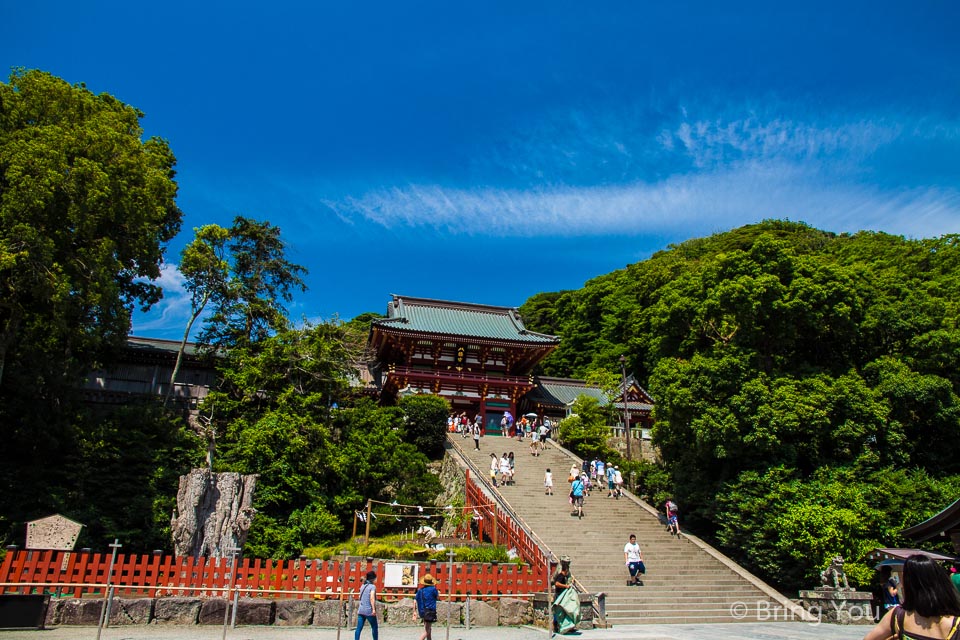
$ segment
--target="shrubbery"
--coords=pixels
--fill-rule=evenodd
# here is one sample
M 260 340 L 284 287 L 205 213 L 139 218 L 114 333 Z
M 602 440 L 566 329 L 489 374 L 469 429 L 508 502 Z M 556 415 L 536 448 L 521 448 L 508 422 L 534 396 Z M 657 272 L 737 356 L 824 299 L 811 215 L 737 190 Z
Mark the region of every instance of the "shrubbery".
M 683 509 L 685 526 L 719 542 L 727 552 L 786 590 L 810 585 L 835 554 L 843 554 L 856 581 L 863 585 L 873 571 L 859 561 L 870 547 L 907 545 L 898 532 L 934 514 L 955 500 L 960 463 L 960 307 L 960 235 L 914 241 L 879 233 L 836 235 L 791 222 L 769 221 L 686 242 L 622 270 L 589 281 L 582 290 L 536 295 L 520 308 L 529 329 L 565 336 L 560 346 L 542 363 L 545 374 L 583 378 L 599 368 L 616 371 L 625 350 L 629 370 L 645 381 L 655 400 L 653 439 L 663 459 L 662 471 L 637 465 L 638 485 L 657 503 L 672 492 Z M 572 445 L 587 456 L 600 445 L 582 419 L 567 426 Z
M 303 550 L 303 555 L 311 559 L 334 560 L 344 557 L 343 551 L 347 551 L 349 556 L 397 560 L 422 561 L 426 560 L 449 561 L 448 551 L 456 551 L 455 562 L 502 563 L 512 562 L 523 565 L 523 560 L 510 558 L 506 547 L 489 545 L 475 546 L 449 546 L 444 549 L 427 549 L 422 545 L 401 539 L 399 535 L 375 540 L 368 544 L 352 542 L 315 547 L 309 547 Z

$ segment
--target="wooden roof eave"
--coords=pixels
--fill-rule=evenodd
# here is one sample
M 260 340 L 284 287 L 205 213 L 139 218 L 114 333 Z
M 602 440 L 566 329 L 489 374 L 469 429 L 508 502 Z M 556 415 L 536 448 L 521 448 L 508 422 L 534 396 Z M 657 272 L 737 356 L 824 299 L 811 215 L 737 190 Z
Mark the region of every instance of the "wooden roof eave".
M 920 541 L 926 541 L 946 532 L 956 529 L 960 529 L 960 498 L 939 513 L 918 524 L 900 531 L 900 534 L 909 539 Z
M 507 340 L 474 336 L 425 332 L 421 332 L 410 329 L 387 327 L 377 325 L 382 333 L 398 336 L 409 336 L 421 339 L 442 340 L 446 342 L 462 342 L 466 341 L 472 343 L 492 346 L 515 347 L 522 347 L 540 349 L 549 347 L 554 348 L 559 344 L 559 339 L 550 342 L 536 341 Z

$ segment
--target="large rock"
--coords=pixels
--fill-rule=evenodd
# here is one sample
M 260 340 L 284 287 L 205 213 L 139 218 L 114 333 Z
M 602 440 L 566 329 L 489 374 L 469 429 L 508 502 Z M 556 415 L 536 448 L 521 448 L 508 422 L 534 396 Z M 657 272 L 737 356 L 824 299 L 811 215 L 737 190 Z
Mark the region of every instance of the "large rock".
M 189 474 L 180 477 L 176 508 L 171 520 L 171 526 L 175 555 L 194 557 L 229 557 L 233 548 L 242 548 L 255 512 L 252 505 L 257 476 L 234 473 L 214 473 L 206 469 L 193 469 Z
M 272 599 L 258 598 L 240 598 L 237 607 L 237 614 L 236 623 L 239 625 L 255 625 L 260 626 L 273 624 L 274 614 L 274 602 Z
M 532 608 L 533 624 L 540 627 L 549 627 L 551 621 L 550 616 L 550 607 L 552 600 L 549 594 L 541 592 L 533 594 Z
M 307 600 L 280 600 L 276 602 L 275 619 L 276 626 L 309 626 L 313 623 L 315 605 L 313 601 Z
M 72 625 L 95 626 L 99 625 L 100 617 L 102 613 L 102 608 L 105 601 L 99 598 L 95 599 L 89 599 L 81 598 L 65 600 L 60 611 L 58 624 L 65 625 Z
M 126 625 L 145 624 L 150 622 L 153 616 L 154 604 L 154 598 L 114 598 L 111 603 L 109 624 L 114 625 Z
M 61 611 L 67 600 L 62 598 L 52 598 L 49 603 L 46 614 L 44 623 L 45 627 L 57 626 L 61 624 L 60 619 Z
M 341 601 L 334 599 L 317 601 L 315 607 L 313 617 L 313 626 L 329 627 L 333 628 L 343 623 L 342 607 L 346 605 L 346 601 Z
M 437 607 L 438 620 L 436 624 L 441 624 L 446 625 L 449 611 L 450 625 L 461 625 L 463 608 L 461 602 L 455 602 L 439 601 Z
M 407 626 L 415 624 L 413 617 L 413 613 L 415 609 L 415 601 L 411 598 L 403 598 L 394 603 L 385 606 L 383 620 L 384 624 L 393 625 Z
M 504 598 L 500 600 L 499 613 L 499 624 L 503 626 L 518 626 L 531 623 L 533 619 L 532 606 L 530 602 L 514 598 Z
M 227 600 L 224 598 L 207 598 L 202 601 L 198 617 L 198 623 L 202 625 L 223 625 L 225 612 L 227 605 Z
M 484 602 L 475 600 L 471 600 L 469 606 L 470 626 L 485 626 L 496 627 L 499 623 L 499 611 L 494 607 Z
M 154 620 L 157 624 L 188 625 L 197 623 L 201 607 L 201 601 L 195 598 L 177 597 L 158 598 L 154 608 Z M 224 609 L 220 608 L 221 614 Z

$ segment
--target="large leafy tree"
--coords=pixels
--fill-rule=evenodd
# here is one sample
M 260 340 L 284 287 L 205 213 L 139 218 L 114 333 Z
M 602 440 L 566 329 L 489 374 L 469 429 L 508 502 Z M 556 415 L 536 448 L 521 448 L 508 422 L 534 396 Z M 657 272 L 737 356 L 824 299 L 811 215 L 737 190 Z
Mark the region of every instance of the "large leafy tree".
M 3 386 L 15 386 L 39 375 L 44 381 L 85 372 L 96 361 L 104 346 L 120 344 L 127 334 L 134 304 L 148 305 L 159 299 L 161 291 L 148 280 L 158 278 L 164 244 L 180 230 L 181 214 L 175 203 L 174 158 L 166 142 L 157 138 L 142 139 L 141 112 L 107 94 L 95 95 L 81 85 L 73 86 L 45 72 L 17 70 L 0 87 L 0 373 Z
M 176 204 L 175 159 L 165 140 L 144 137 L 140 111 L 107 94 L 96 95 L 82 85 L 73 85 L 42 71 L 16 70 L 0 88 L 0 432 L 4 440 L 5 462 L 0 467 L 0 513 L 12 522 L 47 513 L 62 503 L 63 489 L 75 480 L 66 473 L 67 459 L 75 457 L 85 435 L 75 395 L 83 375 L 108 359 L 112 351 L 125 343 L 134 306 L 146 307 L 159 299 L 161 290 L 149 281 L 159 276 L 165 243 L 178 232 L 182 215 Z
M 431 457 L 439 457 L 443 452 L 443 448 L 446 438 L 446 421 L 450 411 L 450 406 L 446 400 L 438 396 L 426 394 L 402 397 L 399 404 L 405 415 L 404 433 L 406 440 L 411 443 L 420 451 Z

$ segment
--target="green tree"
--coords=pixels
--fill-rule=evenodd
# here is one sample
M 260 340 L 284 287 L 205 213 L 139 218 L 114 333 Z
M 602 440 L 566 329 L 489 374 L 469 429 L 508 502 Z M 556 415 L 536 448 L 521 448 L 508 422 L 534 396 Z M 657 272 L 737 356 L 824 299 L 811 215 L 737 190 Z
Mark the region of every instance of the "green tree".
M 428 456 L 433 458 L 442 456 L 444 445 L 446 441 L 446 422 L 450 412 L 450 406 L 446 399 L 438 396 L 427 394 L 418 394 L 401 398 L 399 405 L 404 414 L 404 424 L 405 440 L 411 443 Z
M 70 481 L 58 495 L 62 501 L 57 510 L 85 525 L 82 546 L 102 547 L 107 539 L 120 538 L 129 552 L 144 552 L 170 546 L 170 517 L 174 507 L 180 476 L 188 472 L 202 457 L 202 444 L 181 417 L 172 415 L 152 402 L 117 408 L 109 413 L 98 412 L 79 417 L 75 425 L 77 433 L 75 453 L 66 465 Z
M 867 586 L 875 571 L 865 560 L 866 553 L 874 547 L 907 545 L 899 536 L 899 530 L 932 516 L 938 509 L 931 504 L 945 504 L 952 500 L 959 480 L 935 480 L 924 472 L 880 468 L 866 473 L 854 467 L 822 467 L 806 479 L 787 467 L 778 466 L 759 471 L 745 471 L 718 493 L 718 538 L 736 559 L 752 569 L 772 577 L 783 589 L 798 589 L 816 582 L 820 572 L 836 554 L 847 559 L 846 570 L 854 583 Z
M 0 510 L 14 523 L 55 501 L 72 480 L 63 472 L 77 450 L 77 388 L 86 373 L 108 361 L 126 339 L 134 306 L 147 307 L 159 299 L 162 290 L 150 281 L 158 277 L 165 244 L 179 231 L 182 215 L 176 204 L 175 159 L 165 140 L 143 137 L 140 111 L 107 94 L 95 95 L 82 85 L 72 85 L 43 71 L 14 70 L 7 83 L 0 83 L 0 417 L 7 461 L 0 469 Z
M 191 295 L 191 314 L 184 331 L 165 399 L 167 403 L 173 394 L 175 382 L 192 328 L 211 300 L 225 295 L 229 271 L 229 264 L 226 259 L 226 245 L 230 233 L 218 225 L 207 225 L 195 230 L 195 239 L 182 250 L 179 269 L 184 279 L 184 287 Z
M 894 541 L 898 531 L 886 511 L 918 517 L 944 507 L 952 498 L 931 488 L 931 480 L 952 484 L 960 471 L 955 443 L 960 427 L 958 363 L 960 359 L 960 237 L 913 240 L 881 233 L 829 234 L 795 222 L 770 220 L 669 247 L 644 261 L 589 281 L 581 290 L 533 296 L 522 308 L 529 309 L 529 328 L 564 335 L 564 341 L 541 365 L 546 373 L 583 377 L 598 369 L 614 370 L 622 352 L 655 398 L 653 437 L 661 455 L 662 467 L 637 467 L 642 489 L 659 501 L 667 489 L 683 504 L 686 524 L 709 538 L 715 534 L 729 551 L 776 582 L 793 584 L 815 575 L 829 559 L 822 554 L 841 552 L 849 559 L 868 545 Z M 847 488 L 871 494 L 874 486 L 885 486 L 890 494 L 913 494 L 916 506 L 893 500 L 856 501 Z M 732 497 L 740 495 L 761 521 L 742 529 Z M 742 546 L 736 535 L 740 529 L 758 537 Z M 582 423 L 568 425 L 575 438 L 584 437 Z M 904 487 L 897 489 L 886 478 L 897 477 Z
M 286 246 L 280 236 L 280 229 L 267 222 L 261 222 L 237 215 L 229 231 L 230 276 L 226 288 L 215 295 L 213 313 L 206 321 L 199 340 L 203 343 L 226 347 L 255 344 L 275 333 L 288 327 L 287 313 L 284 303 L 292 302 L 294 290 L 307 290 L 303 278 L 307 269 L 286 259 Z
M 581 395 L 574 402 L 572 406 L 572 415 L 560 421 L 559 426 L 559 438 L 563 444 L 585 459 L 592 459 L 596 457 L 601 457 L 607 460 L 611 459 L 614 455 L 607 442 L 610 419 L 608 408 L 600 405 L 599 401 L 593 397 Z M 615 455 L 618 460 L 620 455 Z
M 95 362 L 103 344 L 116 344 L 127 336 L 133 304 L 149 305 L 160 298 L 160 289 L 148 281 L 157 278 L 164 245 L 179 230 L 181 214 L 174 201 L 178 187 L 173 179 L 175 159 L 164 141 L 154 137 L 143 142 L 139 120 L 144 114 L 106 94 L 95 95 L 81 85 L 73 86 L 45 72 L 16 70 L 7 84 L 0 83 L 0 301 L 0 375 L 12 360 L 19 367 L 45 366 L 44 377 L 76 374 Z
M 363 509 L 367 499 L 428 505 L 440 491 L 439 482 L 427 467 L 429 460 L 424 452 L 442 445 L 447 405 L 443 399 L 431 396 L 411 398 L 400 407 L 378 407 L 368 400 L 352 401 L 348 382 L 360 357 L 352 328 L 334 321 L 298 329 L 285 329 L 252 345 L 237 345 L 220 357 L 221 387 L 211 392 L 203 407 L 204 413 L 213 416 L 211 433 L 219 434 L 217 469 L 259 474 L 254 504 L 258 512 L 248 536 L 249 552 L 265 557 L 297 556 L 306 546 L 337 541 L 351 525 L 354 512 Z M 378 529 L 400 528 L 392 518 L 376 523 Z

